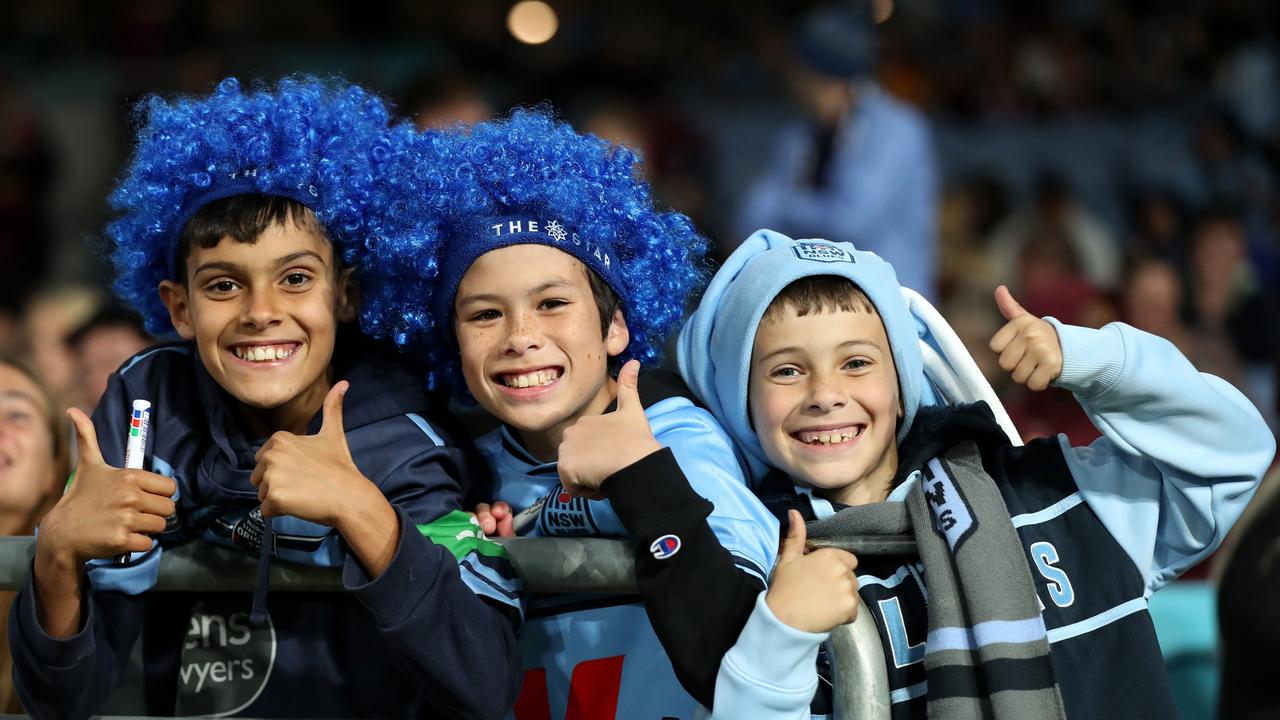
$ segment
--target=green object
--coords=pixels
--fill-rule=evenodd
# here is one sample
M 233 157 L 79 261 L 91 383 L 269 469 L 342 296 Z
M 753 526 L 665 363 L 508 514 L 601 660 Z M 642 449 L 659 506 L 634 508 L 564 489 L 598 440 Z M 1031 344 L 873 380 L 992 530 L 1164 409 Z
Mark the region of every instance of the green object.
M 416 525 L 418 531 L 431 542 L 446 547 L 459 561 L 472 551 L 486 556 L 506 558 L 507 554 L 504 548 L 486 537 L 471 514 L 460 510 L 454 510 L 430 523 Z

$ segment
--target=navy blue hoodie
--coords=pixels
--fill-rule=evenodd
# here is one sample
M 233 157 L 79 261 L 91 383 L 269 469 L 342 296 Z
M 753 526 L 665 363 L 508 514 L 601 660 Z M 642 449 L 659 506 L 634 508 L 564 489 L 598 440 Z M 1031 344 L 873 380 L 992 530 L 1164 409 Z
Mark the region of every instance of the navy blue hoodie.
M 515 575 L 500 548 L 478 536 L 458 506 L 471 465 L 445 432 L 420 379 L 393 358 L 357 341 L 345 364 L 336 356 L 334 378 L 351 382 L 344 400 L 344 425 L 352 457 L 362 473 L 380 487 L 399 513 L 401 532 L 395 556 L 382 575 L 372 580 L 332 529 L 293 518 L 276 518 L 270 550 L 280 560 L 341 567 L 346 593 L 274 593 L 267 596 L 268 623 L 256 626 L 249 622 L 250 594 L 149 592 L 163 547 L 189 541 L 238 545 L 256 553 L 262 537 L 251 532 L 258 495 L 249 481 L 262 440 L 247 436 L 236 414 L 236 401 L 210 378 L 191 342 L 168 344 L 139 353 L 114 374 L 93 417 L 105 461 L 121 467 L 132 399 L 146 399 L 153 403 L 147 469 L 176 478 L 179 490 L 177 523 L 149 553 L 135 553 L 127 567 L 95 562 L 88 576 L 81 631 L 66 640 L 49 637 L 38 624 L 31 580 L 18 594 L 9 617 L 16 690 L 25 709 L 36 718 L 82 718 L 96 712 L 107 698 L 140 637 L 143 666 L 142 698 L 130 698 L 138 711 L 149 715 L 238 714 L 266 717 L 500 717 L 515 699 L 520 677 L 513 625 L 518 622 L 520 592 Z M 319 430 L 319 412 L 308 432 Z

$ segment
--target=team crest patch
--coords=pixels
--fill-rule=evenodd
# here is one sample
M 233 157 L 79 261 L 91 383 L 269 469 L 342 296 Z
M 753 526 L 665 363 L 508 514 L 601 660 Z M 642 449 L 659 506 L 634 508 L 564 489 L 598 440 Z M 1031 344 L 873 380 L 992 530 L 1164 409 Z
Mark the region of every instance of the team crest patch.
M 856 262 L 853 255 L 848 251 L 828 243 L 812 242 L 801 242 L 792 246 L 792 251 L 799 259 L 827 263 L 845 262 L 852 263 Z
M 934 531 L 945 538 L 953 555 L 976 528 L 978 523 L 967 500 L 947 473 L 939 460 L 935 457 L 927 463 L 921 478 L 926 502 L 931 512 L 932 521 Z
M 681 547 L 681 541 L 678 536 L 672 534 L 668 534 L 658 538 L 650 545 L 649 549 L 651 553 L 656 559 L 661 560 L 667 559 L 678 553 Z

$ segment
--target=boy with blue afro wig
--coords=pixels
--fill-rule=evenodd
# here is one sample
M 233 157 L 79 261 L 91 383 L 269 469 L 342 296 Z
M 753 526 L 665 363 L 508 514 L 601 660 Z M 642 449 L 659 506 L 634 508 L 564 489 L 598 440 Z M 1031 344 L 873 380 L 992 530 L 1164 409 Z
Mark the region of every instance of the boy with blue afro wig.
M 41 525 L 31 578 L 13 603 L 10 622 L 16 691 L 33 717 L 81 718 L 99 712 L 141 633 L 145 684 L 134 711 L 144 714 L 346 717 L 498 717 L 510 707 L 519 684 L 513 625 L 519 618 L 519 588 L 501 549 L 478 535 L 460 504 L 467 478 L 466 460 L 449 439 L 418 375 L 355 331 L 354 275 L 362 277 L 363 248 L 383 232 L 390 161 L 414 135 L 407 123 L 389 125 L 389 111 L 377 97 L 352 84 L 301 77 L 247 90 L 228 78 L 208 97 L 143 100 L 135 156 L 111 200 L 121 216 L 109 226 L 119 295 L 143 315 L 151 332 L 183 340 L 144 350 L 113 375 L 92 419 L 71 409 L 81 451 L 73 482 Z M 254 593 L 151 593 L 163 549 L 199 538 L 259 555 L 258 585 Z M 343 569 L 344 594 L 265 594 L 271 557 Z M 129 434 L 142 437 L 140 462 L 125 462 Z
M 404 232 L 370 250 L 376 284 L 366 287 L 365 325 L 420 353 L 431 365 L 434 379 L 473 399 L 502 425 L 477 443 L 494 470 L 494 485 L 477 510 L 484 531 L 500 535 L 627 537 L 637 550 L 637 577 L 643 604 L 632 597 L 609 598 L 585 607 L 560 596 L 538 598 L 538 615 L 521 631 L 526 680 L 522 704 L 548 702 L 551 716 L 561 717 L 566 706 L 615 708 L 619 717 L 691 717 L 698 703 L 681 688 L 677 675 L 709 695 L 720 657 L 734 642 L 707 627 L 702 609 L 742 601 L 748 609 L 774 560 L 778 525 L 749 491 L 727 435 L 671 373 L 638 367 L 656 361 L 664 338 L 681 320 L 688 295 L 704 277 L 705 242 L 681 213 L 657 211 L 632 151 L 575 131 L 543 111 L 518 109 L 508 118 L 419 136 L 409 168 L 392 172 L 408 193 Z M 722 557 L 756 589 L 728 599 L 692 571 L 706 554 Z M 636 448 L 610 431 L 621 416 L 640 417 L 648 443 Z M 621 458 L 625 471 L 596 477 L 594 466 Z M 610 371 L 628 359 L 616 379 Z

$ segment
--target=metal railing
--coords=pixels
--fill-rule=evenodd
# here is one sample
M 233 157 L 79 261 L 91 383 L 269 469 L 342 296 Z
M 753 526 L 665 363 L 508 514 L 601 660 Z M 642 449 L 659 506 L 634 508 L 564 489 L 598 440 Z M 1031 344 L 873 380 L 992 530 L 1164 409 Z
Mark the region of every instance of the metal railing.
M 535 593 L 635 594 L 634 555 L 623 540 L 591 538 L 520 538 L 498 540 L 505 548 L 527 591 Z M 890 716 L 889 690 L 882 643 L 871 615 L 861 611 L 854 622 L 832 631 L 828 647 L 832 665 L 836 719 L 887 720 Z M 253 591 L 258 569 L 258 557 L 206 543 L 194 542 L 166 549 L 161 559 L 155 591 L 188 592 Z M 340 570 L 298 565 L 286 562 L 272 562 L 270 569 L 271 590 L 291 592 L 342 592 Z M 34 537 L 0 537 L 0 590 L 17 590 L 25 583 L 35 547 Z M 915 543 L 910 536 L 858 536 L 813 541 L 814 546 L 835 547 L 860 555 L 915 555 Z

